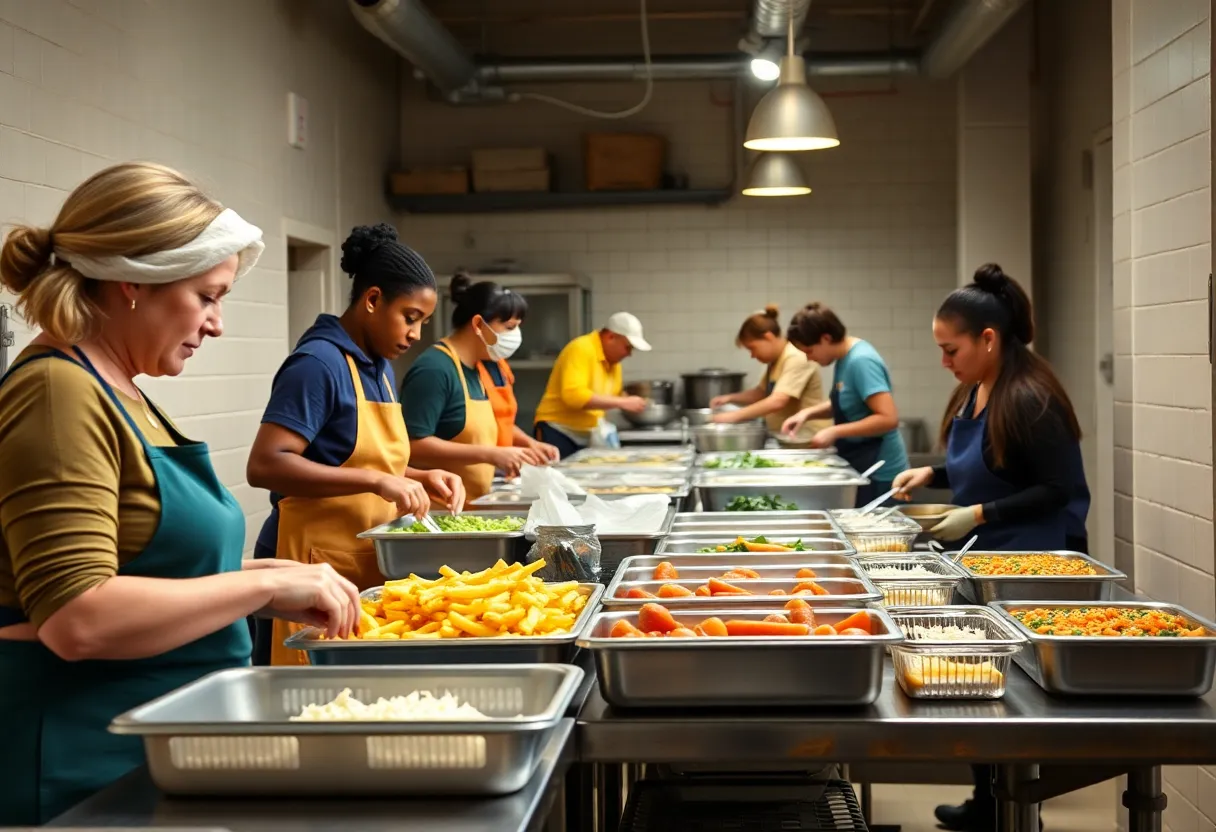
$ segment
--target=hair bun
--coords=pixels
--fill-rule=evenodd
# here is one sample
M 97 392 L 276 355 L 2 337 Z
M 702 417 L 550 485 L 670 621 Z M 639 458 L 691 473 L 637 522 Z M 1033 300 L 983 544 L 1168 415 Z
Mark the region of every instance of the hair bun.
M 779 307 L 775 304 L 767 304 L 764 309 L 764 315 L 775 320 L 779 317 Z
M 449 296 L 452 301 L 459 304 L 466 295 L 473 284 L 472 278 L 464 271 L 460 270 L 455 273 L 451 279 L 449 286 Z
M 982 290 L 995 295 L 1003 294 L 1010 281 L 1009 277 L 998 264 L 988 263 L 977 269 L 973 276 L 973 283 Z
M 14 294 L 21 294 L 49 266 L 53 252 L 52 236 L 50 230 L 20 225 L 12 229 L 5 240 L 0 255 L 0 283 Z
M 359 273 L 367 264 L 371 256 L 386 243 L 398 241 L 397 230 L 384 222 L 373 226 L 356 226 L 342 245 L 342 255 L 340 267 L 345 273 L 352 275 Z

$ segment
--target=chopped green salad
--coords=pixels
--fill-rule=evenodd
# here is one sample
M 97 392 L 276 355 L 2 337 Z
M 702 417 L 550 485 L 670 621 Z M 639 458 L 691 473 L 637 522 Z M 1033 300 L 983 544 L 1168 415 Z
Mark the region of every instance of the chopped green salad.
M 785 501 L 778 494 L 752 497 L 738 496 L 732 499 L 726 507 L 726 511 L 796 511 L 799 507 L 794 503 Z
M 704 464 L 705 469 L 756 469 L 826 467 L 826 462 L 819 460 L 803 460 L 788 462 L 747 452 L 743 452 L 726 458 L 707 460 Z
M 801 540 L 790 542 L 773 542 L 762 536 L 750 539 L 745 539 L 741 537 L 730 543 L 701 548 L 697 553 L 744 553 L 756 551 L 756 547 L 780 546 L 795 552 L 810 551 Z
M 515 516 L 499 517 L 490 517 L 471 515 L 432 515 L 431 515 L 442 532 L 451 533 L 486 532 L 513 532 L 521 530 L 525 523 L 525 518 Z M 420 522 L 416 522 L 409 526 L 396 530 L 403 533 L 431 533 L 429 529 Z

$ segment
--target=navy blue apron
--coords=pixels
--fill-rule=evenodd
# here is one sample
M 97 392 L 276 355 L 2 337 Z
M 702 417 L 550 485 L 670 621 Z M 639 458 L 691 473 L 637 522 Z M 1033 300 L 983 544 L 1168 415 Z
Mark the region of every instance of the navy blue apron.
M 1065 451 L 1068 456 L 1071 499 L 1067 506 L 1042 517 L 1013 523 L 987 522 L 977 527 L 973 533 L 979 537 L 976 545 L 980 550 L 1009 551 L 1057 550 L 1066 548 L 1066 539 L 1070 537 L 1085 538 L 1085 519 L 1091 502 L 1085 479 L 1079 443 L 1073 441 Z M 1018 493 L 1021 489 L 994 474 L 985 462 L 983 453 L 988 411 L 986 407 L 977 418 L 966 418 L 958 414 L 953 420 L 947 443 L 946 468 L 955 503 L 960 506 L 983 505 Z M 961 412 L 974 412 L 975 394 L 974 390 Z
M 838 438 L 835 443 L 838 454 L 860 473 L 866 471 L 879 460 L 884 436 L 875 437 L 846 437 Z M 858 488 L 854 507 L 864 506 L 890 488 L 881 486 L 872 477 L 870 484 Z M 832 384 L 830 399 L 834 423 L 840 425 L 850 423 L 841 408 L 838 384 Z M 884 484 L 892 480 L 881 480 Z
M 146 762 L 140 737 L 112 735 L 107 730 L 111 718 L 217 670 L 243 665 L 250 653 L 249 631 L 244 621 L 237 621 L 202 638 L 158 656 L 141 659 L 64 661 L 38 641 L 0 640 L 0 722 L 5 738 L 0 747 L 0 827 L 41 825 Z M 115 394 L 80 350 L 75 350 L 80 362 L 105 390 L 141 442 L 154 475 L 161 506 L 160 522 L 147 546 L 137 557 L 119 567 L 118 575 L 163 578 L 192 578 L 241 569 L 245 522 L 241 507 L 216 476 L 206 444 L 184 439 L 149 401 L 149 406 L 178 444 L 161 448 L 147 442 Z M 74 360 L 57 351 L 37 354 L 14 364 L 0 384 L 21 366 L 39 360 Z M 20 609 L 0 608 L 0 627 L 26 621 Z

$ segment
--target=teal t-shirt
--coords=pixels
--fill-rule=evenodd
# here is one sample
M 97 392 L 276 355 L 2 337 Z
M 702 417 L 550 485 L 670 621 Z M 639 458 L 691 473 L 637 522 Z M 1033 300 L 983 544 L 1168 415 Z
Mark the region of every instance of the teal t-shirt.
M 421 439 L 433 436 L 450 441 L 463 431 L 466 419 L 464 392 L 451 357 L 436 345 L 425 350 L 408 370 L 401 387 L 400 400 L 410 439 Z M 471 398 L 476 401 L 487 400 L 477 369 L 461 365 Z M 501 386 L 504 382 L 497 364 L 487 361 L 485 365 L 495 386 Z
M 847 422 L 856 422 L 873 414 L 865 400 L 874 395 L 893 392 L 889 372 L 882 358 L 870 343 L 859 339 L 844 357 L 837 361 L 834 370 L 833 385 L 839 397 L 839 405 Z M 889 483 L 901 472 L 908 468 L 908 460 L 902 437 L 897 429 L 883 435 L 879 456 L 886 463 L 873 477 L 875 482 Z

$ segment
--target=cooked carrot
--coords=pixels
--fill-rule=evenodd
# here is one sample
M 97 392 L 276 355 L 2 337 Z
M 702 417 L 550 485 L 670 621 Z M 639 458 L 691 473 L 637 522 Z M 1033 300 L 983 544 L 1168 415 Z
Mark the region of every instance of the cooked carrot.
M 872 623 L 869 612 L 865 610 L 861 610 L 856 613 L 837 623 L 835 626 L 838 632 L 854 628 L 862 630 L 869 634 L 873 633 Z
M 653 575 L 653 580 L 661 580 L 668 581 L 678 579 L 678 572 L 672 563 L 667 561 L 662 561 L 655 568 Z
M 789 618 L 791 622 L 805 624 L 811 627 L 815 627 L 815 617 L 812 609 L 806 601 L 800 598 L 790 599 L 785 608 L 789 611 Z
M 707 585 L 703 585 L 698 587 L 694 592 L 694 595 L 702 597 L 709 597 L 713 594 Z
M 785 623 L 788 624 L 792 621 L 783 614 L 775 613 L 767 616 L 762 620 L 766 622 Z
M 769 595 L 774 596 L 784 596 L 787 594 L 785 590 L 781 589 L 776 589 L 769 592 Z
M 702 625 L 698 624 L 693 629 L 695 634 L 698 636 L 704 637 L 708 635 L 708 633 L 704 629 Z
M 777 544 L 767 543 L 759 543 L 744 540 L 743 543 L 747 551 L 752 552 L 766 553 L 785 552 L 795 551 L 789 547 Z
M 804 566 L 803 568 L 799 569 L 795 577 L 798 579 L 813 579 L 818 577 L 814 570 Z
M 633 587 L 625 593 L 624 597 L 629 598 L 656 598 L 656 595 L 645 590 L 640 587 Z
M 710 590 L 715 594 L 722 592 L 746 592 L 742 588 L 731 584 L 717 578 L 710 578 L 707 584 Z
M 800 590 L 796 590 L 790 594 L 796 596 L 813 596 L 817 593 L 810 589 L 802 589 Z
M 732 580 L 746 580 L 758 578 L 758 574 L 752 570 L 733 569 L 720 576 L 721 580 L 729 581 Z
M 744 596 L 751 596 L 755 594 L 744 590 L 740 590 L 736 591 L 716 591 L 711 593 L 713 597 Z
M 743 620 L 731 620 L 724 623 L 728 633 L 731 636 L 806 636 L 809 632 L 809 627 L 804 624 L 780 623 L 765 621 Z
M 839 635 L 844 636 L 868 636 L 873 634 L 859 628 L 850 628 L 839 631 Z
M 711 617 L 704 620 L 698 625 L 704 632 L 707 636 L 716 637 L 725 637 L 729 634 L 725 624 L 719 617 Z
M 667 637 L 696 637 L 698 634 L 692 629 L 684 627 L 677 627 L 667 633 Z
M 638 617 L 638 626 L 645 631 L 657 631 L 665 633 L 675 629 L 678 625 L 667 608 L 655 603 L 648 603 L 641 607 Z
M 609 636 L 613 638 L 619 638 L 623 637 L 634 638 L 643 637 L 644 633 L 629 621 L 621 619 L 614 624 L 610 631 Z
M 677 584 L 664 584 L 658 591 L 658 597 L 663 598 L 671 598 L 692 596 L 694 592 L 685 587 Z
M 795 594 L 802 590 L 807 590 L 816 595 L 826 595 L 831 593 L 813 580 L 808 580 L 799 583 L 794 587 Z
M 812 635 L 823 636 L 832 636 L 837 635 L 836 629 L 830 625 L 824 624 L 816 627 L 813 631 Z

